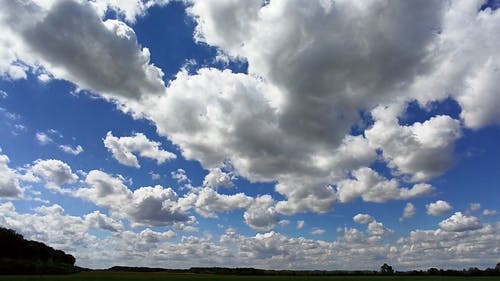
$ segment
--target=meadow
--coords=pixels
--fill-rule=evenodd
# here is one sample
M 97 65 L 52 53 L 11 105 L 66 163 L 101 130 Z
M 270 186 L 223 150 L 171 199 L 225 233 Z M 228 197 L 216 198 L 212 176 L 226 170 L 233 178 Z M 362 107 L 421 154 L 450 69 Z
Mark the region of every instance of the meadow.
M 33 281 L 37 280 L 46 281 L 103 281 L 112 281 L 116 280 L 131 281 L 141 281 L 196 280 L 203 281 L 230 280 L 253 281 L 274 280 L 278 281 L 285 280 L 299 281 L 304 280 L 323 281 L 321 280 L 350 281 L 359 281 L 377 280 L 381 281 L 390 280 L 413 281 L 437 281 L 474 280 L 487 281 L 500 280 L 500 276 L 489 276 L 481 277 L 475 276 L 471 277 L 461 276 L 252 276 L 230 275 L 205 274 L 183 273 L 159 272 L 150 272 L 146 273 L 134 272 L 89 271 L 91 272 L 84 272 L 68 275 L 38 275 L 0 276 L 0 281 Z

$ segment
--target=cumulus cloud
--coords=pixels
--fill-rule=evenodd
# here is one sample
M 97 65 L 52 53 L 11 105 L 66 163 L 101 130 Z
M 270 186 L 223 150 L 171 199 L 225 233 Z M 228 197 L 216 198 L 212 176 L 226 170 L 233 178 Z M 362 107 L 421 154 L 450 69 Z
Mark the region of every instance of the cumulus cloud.
M 122 229 L 123 229 L 123 227 L 122 223 L 111 218 L 103 214 L 102 214 L 98 211 L 94 211 L 94 212 L 87 214 L 83 216 L 84 223 L 86 224 L 89 229 L 101 229 L 108 230 L 112 232 L 116 232 Z
M 141 17 L 145 15 L 148 9 L 156 5 L 166 5 L 170 0 L 92 0 L 91 4 L 100 15 L 104 17 L 105 13 L 109 10 L 115 11 L 118 15 L 123 16 L 127 22 L 132 23 L 136 21 L 138 17 Z
M 9 60 L 22 60 L 34 65 L 41 65 L 56 78 L 64 79 L 75 83 L 79 89 L 88 89 L 110 98 L 116 98 L 123 97 L 137 99 L 144 94 L 156 94 L 164 92 L 163 72 L 149 62 L 149 50 L 140 46 L 133 30 L 122 22 L 115 20 L 102 21 L 91 4 L 85 1 L 57 1 L 52 5 L 45 5 L 39 6 L 30 2 L 23 4 L 12 0 L 1 12 L 0 18 L 4 24 L 11 38 L 8 46 L 19 47 L 18 49 L 8 48 Z M 66 20 L 71 17 L 71 21 Z
M 35 176 L 42 178 L 46 182 L 46 186 L 51 189 L 60 190 L 60 186 L 64 184 L 74 183 L 78 180 L 78 176 L 74 173 L 69 165 L 59 160 L 53 159 L 39 159 L 34 161 L 31 167 L 27 170 Z
M 176 158 L 176 155 L 160 148 L 161 143 L 149 140 L 143 133 L 137 133 L 129 137 L 117 137 L 113 136 L 112 132 L 108 132 L 103 140 L 105 146 L 112 154 L 115 159 L 120 163 L 124 165 L 133 167 L 140 168 L 138 160 L 134 153 L 138 153 L 142 157 L 149 158 L 157 161 L 157 164 L 161 164 L 168 160 Z
M 253 202 L 253 198 L 241 193 L 231 195 L 221 194 L 210 188 L 205 187 L 188 194 L 184 197 L 180 198 L 179 203 L 182 209 L 187 210 L 193 208 L 198 213 L 204 217 L 217 217 L 216 212 L 229 211 L 236 209 L 241 209 L 246 208 Z
M 427 214 L 434 216 L 439 216 L 444 214 L 452 210 L 453 208 L 448 202 L 441 200 L 439 200 L 433 203 L 427 204 L 426 203 Z
M 371 215 L 367 214 L 358 214 L 353 217 L 353 221 L 360 224 L 367 224 L 373 222 L 375 220 Z
M 21 186 L 19 180 L 19 176 L 17 172 L 13 169 L 9 167 L 10 160 L 8 156 L 3 154 L 0 148 L 0 197 L 14 198 L 18 198 L 22 197 L 24 190 Z
M 220 169 L 222 168 L 212 168 L 205 177 L 203 181 L 203 185 L 206 186 L 213 188 L 224 187 L 229 188 L 233 186 L 234 185 L 232 181 L 235 177 L 230 173 L 225 172 Z
M 83 147 L 80 145 L 75 146 L 77 147 L 73 147 L 69 145 L 59 145 L 59 147 L 63 152 L 74 155 L 78 155 L 84 151 Z
M 446 231 L 457 232 L 461 232 L 471 230 L 475 230 L 481 228 L 482 226 L 477 217 L 464 215 L 460 212 L 456 212 L 452 216 L 445 220 L 439 223 L 440 228 Z
M 403 211 L 403 213 L 400 219 L 400 221 L 402 221 L 409 218 L 413 217 L 416 213 L 416 208 L 412 203 L 408 202 L 405 207 Z
M 193 1 L 188 2 L 188 13 L 196 22 L 195 39 L 215 47 L 230 59 L 236 58 L 248 62 L 248 74 L 202 68 L 193 75 L 182 69 L 165 88 L 161 70 L 150 63 L 148 50 L 139 45 L 132 29 L 116 19 L 103 21 L 88 2 L 63 1 L 41 7 L 10 2 L 3 8 L 0 16 L 8 42 L 2 61 L 3 73 L 18 66 L 19 78 L 26 70 L 12 62 L 20 61 L 30 66 L 42 66 L 55 77 L 73 82 L 81 89 L 89 89 L 106 98 L 114 100 L 122 111 L 151 120 L 160 134 L 177 146 L 186 159 L 199 161 L 207 171 L 230 162 L 236 174 L 254 182 L 273 182 L 277 192 L 286 198 L 276 203 L 277 212 L 288 215 L 306 211 L 327 212 L 336 201 L 347 202 L 359 196 L 366 201 L 382 202 L 393 199 L 406 199 L 430 193 L 431 187 L 423 182 L 443 174 L 453 162 L 454 143 L 461 135 L 462 127 L 479 128 L 498 122 L 500 100 L 495 82 L 499 80 L 496 38 L 488 38 L 500 30 L 499 12 L 488 9 L 479 12 L 480 3 L 440 2 L 429 1 L 397 2 L 372 1 L 368 3 L 311 1 L 306 4 L 290 1 Z M 432 103 L 448 98 L 455 100 L 461 105 L 460 121 L 443 114 L 411 124 L 399 124 L 408 102 L 416 100 L 424 110 Z M 393 179 L 380 178 L 366 169 L 377 157 L 377 150 L 391 171 Z M 120 11 L 129 21 L 143 13 L 143 6 L 132 0 L 132 8 Z M 399 177 L 418 184 L 408 189 L 398 187 Z M 123 161 L 137 167 L 137 159 L 125 153 Z M 359 178 L 372 180 L 376 187 L 368 190 Z M 370 114 L 373 124 L 360 117 L 360 112 Z M 387 112 L 394 102 L 398 110 Z M 355 127 L 363 131 L 352 136 Z
M 188 216 L 184 214 L 180 207 L 177 203 L 178 197 L 174 190 L 157 185 L 153 187 L 140 187 L 132 192 L 123 182 L 122 178 L 112 176 L 101 171 L 95 170 L 91 170 L 87 175 L 85 179 L 86 186 L 76 190 L 75 195 L 88 200 L 96 204 L 97 206 L 109 208 L 114 215 L 127 218 L 131 221 L 133 225 L 143 225 L 162 226 L 172 224 L 175 222 L 184 222 L 189 220 Z
M 433 187 L 428 184 L 416 184 L 411 188 L 400 188 L 397 179 L 387 179 L 380 175 L 375 171 L 368 167 L 364 167 L 352 172 L 353 179 L 347 179 L 340 181 L 337 185 L 337 193 L 338 197 L 341 202 L 348 202 L 360 197 L 365 201 L 370 202 L 385 202 L 389 200 L 402 200 L 427 195 L 433 190 Z
M 372 114 L 376 120 L 373 126 L 364 132 L 371 145 L 376 148 L 381 149 L 384 159 L 396 174 L 410 175 L 410 181 L 425 181 L 440 175 L 449 168 L 453 161 L 453 155 L 454 141 L 461 135 L 460 122 L 445 115 L 436 116 L 422 123 L 417 122 L 409 126 L 402 126 L 398 124 L 397 114 L 393 113 L 394 109 L 390 107 L 380 107 L 373 110 Z
M 368 231 L 369 235 L 374 236 L 379 236 L 386 235 L 394 233 L 394 231 L 384 226 L 383 223 L 375 221 L 373 221 L 368 224 Z
M 278 213 L 275 208 L 275 202 L 270 195 L 264 195 L 256 198 L 250 206 L 245 212 L 243 216 L 246 223 L 252 228 L 258 230 L 262 230 L 266 231 L 272 229 L 278 221 Z

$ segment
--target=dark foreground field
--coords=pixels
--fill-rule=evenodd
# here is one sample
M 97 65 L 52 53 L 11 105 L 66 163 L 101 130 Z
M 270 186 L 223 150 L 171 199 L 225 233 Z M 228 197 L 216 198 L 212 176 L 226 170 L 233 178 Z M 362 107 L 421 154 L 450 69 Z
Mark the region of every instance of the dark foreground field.
M 381 281 L 388 280 L 417 281 L 433 281 L 442 280 L 446 281 L 463 280 L 476 280 L 487 281 L 500 280 L 500 276 L 480 277 L 469 277 L 437 276 L 246 276 L 224 275 L 203 274 L 183 273 L 153 272 L 147 273 L 127 272 L 93 271 L 91 272 L 83 272 L 75 274 L 54 276 L 55 275 L 33 276 L 0 276 L 0 281 L 19 281 L 46 280 L 91 281 L 110 281 L 117 280 L 134 281 L 185 280 L 198 280 L 202 281 L 217 280 L 240 280 L 245 281 L 262 280 L 295 280 L 293 281 L 307 280 L 322 281 L 320 280 L 353 281 L 362 280 L 360 281 L 377 280 Z

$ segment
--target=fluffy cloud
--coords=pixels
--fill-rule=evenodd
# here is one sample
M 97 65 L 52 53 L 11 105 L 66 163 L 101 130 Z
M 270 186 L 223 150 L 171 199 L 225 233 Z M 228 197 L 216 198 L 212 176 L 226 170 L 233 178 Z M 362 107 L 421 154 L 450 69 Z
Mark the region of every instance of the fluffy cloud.
M 11 38 L 8 46 L 14 46 L 6 50 L 10 55 L 10 60 L 20 60 L 25 61 L 32 65 L 41 65 L 55 77 L 67 80 L 76 84 L 79 89 L 89 89 L 110 98 L 124 97 L 138 99 L 144 94 L 156 94 L 164 92 L 163 72 L 149 63 L 149 50 L 140 46 L 133 30 L 125 24 L 116 20 L 107 20 L 103 22 L 89 3 L 85 1 L 57 1 L 52 5 L 45 5 L 41 7 L 33 3 L 22 4 L 16 1 L 11 1 L 8 5 L 3 7 L 0 17 Z
M 425 184 L 416 184 L 411 188 L 400 188 L 397 180 L 393 179 L 389 180 L 383 177 L 370 168 L 364 167 L 352 172 L 353 179 L 348 179 L 340 181 L 337 186 L 337 193 L 338 197 L 341 202 L 348 202 L 360 197 L 365 201 L 370 202 L 385 202 L 389 200 L 400 199 L 407 199 L 420 196 L 427 195 L 433 190 L 432 186 Z
M 224 54 L 248 62 L 248 75 L 202 68 L 195 75 L 181 70 L 165 89 L 160 70 L 150 63 L 148 50 L 139 45 L 134 32 L 123 23 L 115 20 L 102 21 L 90 4 L 65 1 L 42 7 L 11 2 L 3 8 L 0 16 L 9 45 L 2 60 L 10 69 L 21 66 L 12 63 L 19 60 L 31 67 L 42 66 L 55 77 L 73 82 L 81 89 L 89 89 L 104 97 L 113 99 L 123 111 L 152 120 L 160 134 L 176 144 L 186 159 L 199 161 L 205 170 L 216 168 L 228 161 L 236 173 L 253 182 L 274 182 L 276 190 L 286 198 L 275 205 L 278 213 L 289 214 L 308 211 L 327 212 L 335 201 L 347 202 L 361 196 L 366 201 L 383 202 L 392 199 L 406 199 L 429 193 L 430 186 L 422 183 L 445 172 L 453 161 L 454 142 L 461 136 L 462 124 L 470 128 L 478 128 L 498 122 L 500 100 L 497 87 L 499 61 L 496 57 L 497 38 L 488 38 L 500 29 L 499 12 L 488 9 L 479 12 L 479 3 L 420 1 L 416 3 L 375 1 L 359 4 L 348 1 L 311 1 L 305 4 L 294 1 L 193 1 L 188 1 L 188 14 L 196 20 L 196 39 L 216 47 Z M 408 101 L 417 100 L 422 108 L 446 98 L 455 99 L 461 107 L 460 121 L 444 114 L 404 126 L 399 122 Z M 396 178 L 419 183 L 410 189 L 399 188 L 398 179 L 384 179 L 366 169 L 376 158 L 378 150 Z M 132 1 L 131 7 L 121 11 L 130 22 L 150 3 Z M 360 113 L 369 113 L 374 121 L 373 125 L 360 117 Z M 126 153 L 123 160 L 134 167 L 139 165 Z M 360 178 L 373 181 L 376 187 L 369 190 Z M 386 112 L 394 102 L 399 109 L 392 112 Z M 354 128 L 365 132 L 353 137 Z M 115 7 L 107 2 L 100 6 Z
M 477 217 L 464 215 L 460 212 L 457 212 L 447 219 L 439 223 L 440 228 L 446 231 L 457 232 L 461 232 L 471 230 L 475 230 L 481 228 L 482 226 Z
M 138 17 L 144 16 L 147 10 L 152 7 L 156 5 L 163 5 L 167 4 L 170 0 L 92 0 L 90 3 L 102 17 L 103 17 L 108 10 L 113 10 L 119 15 L 123 16 L 128 23 L 134 23 Z
M 63 152 L 74 155 L 78 155 L 84 151 L 83 147 L 80 145 L 78 145 L 75 147 L 74 148 L 69 145 L 59 145 L 59 147 Z
M 371 215 L 365 214 L 358 214 L 353 217 L 353 221 L 360 224 L 367 224 L 373 222 L 375 220 Z
M 103 140 L 105 146 L 112 154 L 115 159 L 120 163 L 124 165 L 133 167 L 140 168 L 138 160 L 134 153 L 138 153 L 142 157 L 149 158 L 157 161 L 158 164 L 161 164 L 168 160 L 176 158 L 176 155 L 170 152 L 160 149 L 160 143 L 149 140 L 143 133 L 137 133 L 130 137 L 117 137 L 113 136 L 112 132 L 108 132 L 106 136 Z
M 452 210 L 454 208 L 447 202 L 442 200 L 438 200 L 438 201 L 426 205 L 427 213 L 428 214 L 434 216 L 439 216 L 444 214 Z
M 379 236 L 386 235 L 394 233 L 394 231 L 384 226 L 383 223 L 375 221 L 373 221 L 368 224 L 368 231 L 369 235 L 374 236 Z
M 71 167 L 67 164 L 59 160 L 53 159 L 41 160 L 43 159 L 39 159 L 34 161 L 32 166 L 28 169 L 34 175 L 43 179 L 47 184 L 48 188 L 56 189 L 60 189 L 61 185 L 69 183 L 74 183 L 78 178 L 78 176 L 72 172 Z
M 408 202 L 405 207 L 403 211 L 403 213 L 400 219 L 400 221 L 413 217 L 416 213 L 416 208 L 413 204 Z
M 264 230 L 266 231 L 272 229 L 278 221 L 278 213 L 275 208 L 275 202 L 270 195 L 264 195 L 256 198 L 250 206 L 245 212 L 243 216 L 247 224 L 252 228 L 258 230 Z
M 417 122 L 410 126 L 402 126 L 398 124 L 397 114 L 392 107 L 379 107 L 372 111 L 372 114 L 376 120 L 373 126 L 364 132 L 371 145 L 376 148 L 382 149 L 384 158 L 390 168 L 397 174 L 410 175 L 411 181 L 424 181 L 440 175 L 449 168 L 453 161 L 453 147 L 454 142 L 461 134 L 459 121 L 445 115 L 436 116 L 422 123 Z
M 158 185 L 154 187 L 141 187 L 132 192 L 128 188 L 123 182 L 122 178 L 113 177 L 101 171 L 95 170 L 91 170 L 87 175 L 85 179 L 86 187 L 79 188 L 74 195 L 88 200 L 96 204 L 97 206 L 109 208 L 114 215 L 127 218 L 135 225 L 146 225 L 161 226 L 171 224 L 175 222 L 184 222 L 190 219 L 182 212 L 181 207 L 177 204 L 178 198 L 176 193 L 170 188 L 164 188 Z
M 114 220 L 106 215 L 102 214 L 98 211 L 93 212 L 83 216 L 84 223 L 86 224 L 89 229 L 103 229 L 115 232 L 120 230 L 124 228 L 121 222 Z
M 10 161 L 9 157 L 3 154 L 0 148 L 0 197 L 14 198 L 18 198 L 22 196 L 24 191 L 20 184 L 19 180 L 19 176 L 17 172 L 13 169 L 11 169 L 8 165 Z
M 249 197 L 242 193 L 238 193 L 233 195 L 220 194 L 211 188 L 205 187 L 190 193 L 178 201 L 181 208 L 186 210 L 194 208 L 196 212 L 205 217 L 217 217 L 216 212 L 227 211 L 246 208 L 253 202 L 253 198 Z
M 58 205 L 45 206 L 37 207 L 34 213 L 30 214 L 19 214 L 12 203 L 8 202 L 0 205 L 0 210 L 2 214 L 0 218 L 0 225 L 13 229 L 26 236 L 26 238 L 44 242 L 55 248 L 65 250 L 75 255 L 77 248 L 87 247 L 93 244 L 96 238 L 88 233 L 87 225 L 81 217 L 67 215 L 62 207 Z
M 207 186 L 213 188 L 223 187 L 227 187 L 228 188 L 233 186 L 233 182 L 231 181 L 235 178 L 231 173 L 227 173 L 221 170 L 221 168 L 212 168 L 205 177 L 203 181 L 203 186 Z

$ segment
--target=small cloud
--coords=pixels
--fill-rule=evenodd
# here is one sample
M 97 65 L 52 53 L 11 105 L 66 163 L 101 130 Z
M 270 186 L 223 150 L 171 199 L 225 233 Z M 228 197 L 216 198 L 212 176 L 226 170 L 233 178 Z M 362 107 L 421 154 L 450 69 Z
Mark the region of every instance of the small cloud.
M 416 213 L 416 209 L 414 205 L 411 203 L 407 203 L 403 211 L 402 218 L 401 216 L 400 221 L 402 221 L 409 218 L 413 217 Z
M 438 201 L 426 205 L 427 213 L 428 214 L 433 216 L 437 216 L 442 215 L 452 210 L 454 208 L 447 202 L 442 200 L 438 200 Z
M 326 231 L 326 230 L 316 227 L 314 227 L 311 231 L 310 233 L 313 235 L 323 235 Z
M 482 228 L 482 226 L 479 221 L 477 217 L 465 215 L 460 212 L 455 212 L 455 214 L 439 223 L 439 227 L 445 231 L 454 232 L 460 232 Z
M 0 90 L 0 99 L 3 99 L 8 97 L 8 96 L 7 92 L 6 92 L 2 90 Z
M 44 83 L 48 83 L 51 79 L 52 81 L 52 77 L 46 73 L 41 73 L 41 74 L 37 76 L 37 78 L 40 82 Z
M 469 206 L 469 210 L 472 212 L 477 211 L 481 208 L 481 204 L 479 203 L 470 203 Z
M 374 219 L 371 215 L 367 214 L 358 214 L 353 217 L 354 222 L 361 224 L 367 224 L 374 221 Z
M 69 145 L 59 145 L 59 147 L 63 152 L 74 155 L 77 155 L 83 152 L 85 150 L 81 147 L 83 146 L 78 145 L 74 148 Z
M 297 229 L 302 229 L 304 227 L 305 223 L 305 221 L 303 220 L 298 220 L 296 226 Z
M 46 134 L 47 133 L 41 132 L 37 132 L 36 134 L 36 138 L 39 144 L 42 145 L 46 145 L 53 142 L 53 139 Z
M 482 214 L 485 216 L 493 216 L 497 215 L 498 212 L 496 210 L 484 209 Z
M 161 178 L 160 174 L 156 173 L 155 173 L 152 171 L 149 172 L 149 173 L 151 176 L 152 180 L 159 180 Z

